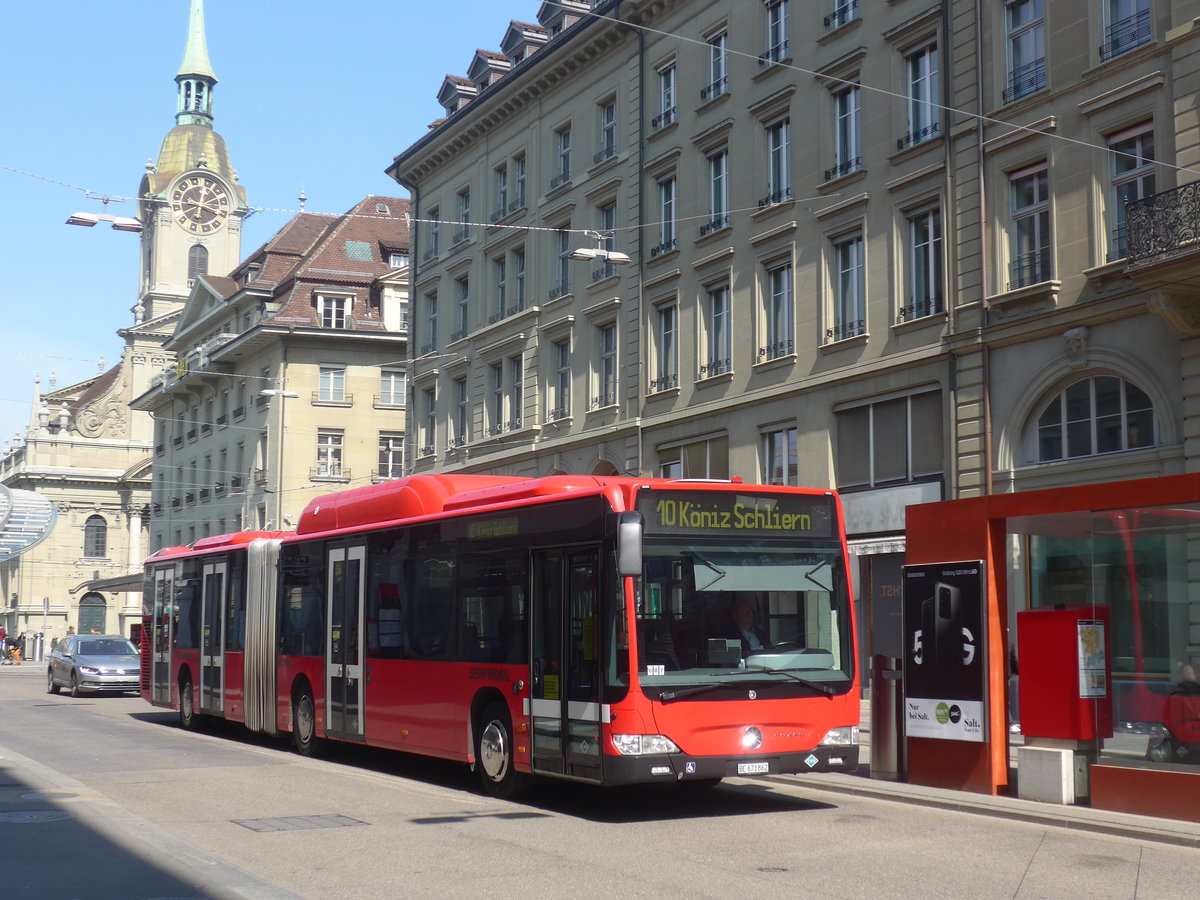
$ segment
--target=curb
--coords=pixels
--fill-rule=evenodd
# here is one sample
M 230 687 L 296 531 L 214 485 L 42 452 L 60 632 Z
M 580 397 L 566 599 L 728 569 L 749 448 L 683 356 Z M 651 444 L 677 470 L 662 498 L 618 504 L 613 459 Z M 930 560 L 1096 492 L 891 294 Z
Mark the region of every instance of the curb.
M 1027 823 L 1200 849 L 1200 824 L 1176 820 L 1168 820 L 1084 807 L 1062 806 L 1012 798 L 952 791 L 894 782 L 869 781 L 858 776 L 834 775 L 769 776 L 763 780 L 809 789 L 903 803 L 1019 821 Z

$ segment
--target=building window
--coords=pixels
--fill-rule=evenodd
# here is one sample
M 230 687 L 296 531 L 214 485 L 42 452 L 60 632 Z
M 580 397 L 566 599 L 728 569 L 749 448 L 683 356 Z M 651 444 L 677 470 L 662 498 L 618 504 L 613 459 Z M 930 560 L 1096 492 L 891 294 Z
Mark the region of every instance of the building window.
M 551 406 L 548 418 L 553 421 L 566 418 L 570 415 L 571 371 L 571 359 L 570 342 L 567 338 L 553 343 L 552 356 L 555 366 L 554 379 L 552 383 Z
M 835 123 L 834 135 L 835 139 L 835 165 L 823 173 L 826 181 L 849 174 L 862 168 L 861 117 L 861 88 L 856 84 L 837 91 L 833 94 Z
M 673 61 L 658 69 L 659 114 L 653 118 L 651 123 L 652 129 L 660 129 L 674 123 L 676 116 L 676 65 Z
M 421 345 L 420 351 L 422 355 L 433 352 L 437 346 L 438 336 L 438 298 L 435 291 L 425 295 L 425 320 L 428 333 L 427 341 Z
M 452 442 L 453 446 L 464 446 L 470 439 L 470 424 L 467 385 L 466 377 L 454 379 L 455 413 L 455 424 Z
M 465 276 L 455 280 L 456 303 L 457 313 L 457 329 L 450 337 L 451 342 L 465 338 L 470 331 L 470 295 L 469 278 Z
M 905 59 L 908 92 L 907 99 L 908 133 L 897 141 L 897 149 L 900 150 L 938 135 L 940 131 L 940 112 L 938 86 L 938 60 L 936 44 L 929 44 L 907 55 Z
M 906 218 L 906 252 L 905 257 L 907 298 L 900 310 L 898 321 L 907 321 L 939 313 L 943 310 L 943 252 L 942 227 L 939 207 L 933 207 L 909 214 Z
M 612 98 L 599 104 L 599 127 L 600 145 L 594 162 L 600 162 L 615 155 L 617 138 L 616 103 Z
M 506 411 L 507 415 L 506 428 L 510 430 L 518 430 L 522 424 L 523 402 L 523 360 L 521 355 L 515 355 L 508 358 L 506 365 L 508 372 L 507 403 Z
M 671 251 L 677 248 L 676 221 L 677 181 L 673 175 L 658 182 L 659 216 L 658 236 L 660 242 L 650 250 L 651 258 Z
M 556 159 L 556 169 L 557 173 L 551 182 L 550 188 L 553 188 L 565 183 L 571 179 L 571 127 L 567 125 L 557 129 L 554 133 L 554 139 Z
M 609 203 L 598 208 L 599 230 L 604 236 L 601 241 L 601 249 L 611 252 L 616 250 L 615 230 L 616 226 L 616 203 Z M 606 260 L 599 269 L 593 270 L 591 281 L 595 282 L 612 277 L 617 273 L 615 264 Z
M 1011 239 L 1010 290 L 1049 280 L 1051 243 L 1047 169 L 1044 162 L 1036 166 L 1010 174 L 1010 193 L 1012 213 Z
M 420 429 L 420 456 L 429 456 L 434 453 L 436 433 L 436 393 L 434 388 L 427 388 L 422 391 L 422 417 Z
M 616 323 L 609 323 L 596 328 L 597 348 L 596 393 L 592 400 L 591 408 L 601 408 L 616 404 L 617 374 L 617 358 Z
M 188 263 L 187 286 L 191 287 L 197 277 L 208 274 L 208 251 L 206 247 L 200 244 L 193 244 L 188 250 Z
M 1111 220 L 1115 222 L 1110 232 L 1108 261 L 1127 256 L 1127 237 L 1126 204 L 1152 195 L 1156 192 L 1154 164 L 1155 156 L 1152 124 L 1146 123 L 1108 137 L 1111 162 L 1111 191 L 1110 200 L 1113 210 Z
M 706 362 L 700 366 L 699 374 L 701 378 L 717 376 L 731 371 L 730 293 L 728 283 L 710 288 L 707 292 L 704 310 L 704 319 L 706 350 Z
M 379 444 L 378 477 L 382 479 L 389 479 L 401 477 L 403 473 L 403 434 L 394 432 L 379 432 Z
M 728 444 L 728 435 L 720 435 L 662 446 L 658 450 L 659 477 L 695 479 L 729 479 Z
M 1043 0 L 1007 0 L 1006 9 L 1009 72 L 1008 85 L 1003 92 L 1003 102 L 1009 103 L 1044 89 L 1046 84 L 1045 47 L 1045 27 L 1043 7 Z
M 767 151 L 767 196 L 759 200 L 758 207 L 762 208 L 791 198 L 790 159 L 790 119 L 785 117 L 777 120 L 766 125 Z
M 340 429 L 319 429 L 317 435 L 317 462 L 315 474 L 319 477 L 343 477 L 343 454 L 344 432 Z
M 1107 23 L 1103 43 L 1099 48 L 1101 60 L 1107 60 L 1149 42 L 1151 38 L 1151 21 L 1149 7 L 1149 0 L 1106 0 Z
M 405 404 L 406 384 L 405 372 L 401 369 L 385 368 L 380 371 L 380 391 L 379 404 L 389 406 L 401 406 Z
M 488 322 L 495 322 L 501 320 L 506 314 L 507 268 L 506 261 L 502 255 L 492 261 L 493 275 L 493 296 L 492 305 L 493 311 Z
M 723 30 L 710 36 L 706 40 L 708 47 L 708 72 L 709 80 L 708 85 L 701 90 L 701 100 L 711 100 L 723 95 L 728 91 L 728 33 Z
M 762 478 L 763 483 L 775 485 L 798 485 L 797 436 L 797 428 L 793 426 L 764 431 L 761 436 Z
M 508 170 L 507 165 L 501 165 L 495 169 L 493 174 L 496 205 L 491 217 L 493 222 L 497 221 L 505 216 L 509 210 L 508 201 Z
M 494 363 L 489 366 L 490 394 L 489 414 L 490 422 L 488 430 L 489 435 L 497 435 L 502 433 L 504 429 L 504 376 L 502 363 Z
M 344 402 L 347 398 L 345 387 L 346 368 L 342 366 L 327 366 L 321 365 L 319 369 L 319 383 L 318 400 L 324 402 Z
M 526 158 L 524 154 L 519 154 L 512 159 L 513 190 L 513 199 L 510 212 L 526 207 Z
M 550 290 L 549 299 L 552 300 L 570 293 L 570 268 L 571 239 L 570 224 L 566 223 L 556 232 L 554 244 L 555 254 L 555 271 L 557 275 L 557 282 Z
M 793 271 L 790 263 L 768 269 L 764 314 L 765 322 L 764 334 L 765 342 L 758 350 L 758 361 L 763 362 L 789 355 L 794 352 L 793 331 Z
M 509 315 L 513 315 L 525 309 L 525 248 L 515 248 L 510 255 L 511 259 L 512 279 L 511 304 L 507 311 Z
M 322 327 L 334 329 L 344 329 L 348 327 L 351 303 L 351 299 L 347 297 L 338 297 L 317 295 L 318 316 Z
M 430 259 L 437 256 L 439 251 L 440 219 L 440 209 L 437 207 L 432 207 L 429 212 L 428 237 L 429 248 L 425 252 L 423 258 Z
M 655 378 L 650 381 L 649 389 L 652 394 L 678 387 L 678 309 L 674 303 L 659 307 L 656 311 L 656 355 Z
M 767 19 L 767 49 L 759 58 L 759 65 L 770 65 L 789 58 L 789 0 L 768 0 L 766 5 Z
M 409 265 L 409 256 L 404 253 L 393 252 L 389 254 L 389 267 L 394 269 L 404 267 Z
M 835 270 L 833 324 L 827 331 L 827 340 L 837 341 L 865 333 L 865 280 L 864 243 L 861 233 L 835 242 L 833 246 Z
M 471 216 L 471 199 L 469 187 L 458 191 L 456 200 L 458 221 L 460 226 L 454 236 L 454 244 L 468 239 Z
M 833 10 L 824 17 L 823 23 L 826 29 L 835 29 L 847 24 L 858 16 L 858 0 L 838 0 L 834 5 Z
M 1146 393 L 1134 384 L 1115 376 L 1094 376 L 1076 382 L 1054 397 L 1038 419 L 1038 460 L 1045 462 L 1151 447 L 1154 443 L 1154 411 L 1152 402 Z
M 89 558 L 107 558 L 107 523 L 103 516 L 93 515 L 88 517 L 85 523 L 83 555 Z
M 729 154 L 726 148 L 708 156 L 708 177 L 709 221 L 701 225 L 700 232 L 701 236 L 729 225 Z
M 929 391 L 857 406 L 835 412 L 836 434 L 837 488 L 842 489 L 869 488 L 935 478 L 943 473 L 942 405 L 940 391 Z

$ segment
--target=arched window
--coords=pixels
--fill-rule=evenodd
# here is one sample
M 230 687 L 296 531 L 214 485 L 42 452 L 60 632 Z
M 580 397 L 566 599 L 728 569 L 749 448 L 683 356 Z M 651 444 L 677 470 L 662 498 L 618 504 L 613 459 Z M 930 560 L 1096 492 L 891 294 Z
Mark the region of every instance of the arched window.
M 207 274 L 208 260 L 208 253 L 207 248 L 200 244 L 195 244 L 189 249 L 188 256 L 188 286 L 192 284 L 197 276 Z
M 1038 461 L 1045 462 L 1151 447 L 1154 443 L 1154 411 L 1152 402 L 1145 392 L 1134 384 L 1116 376 L 1092 376 L 1073 383 L 1053 399 L 1038 419 Z
M 107 556 L 107 523 L 101 515 L 93 515 L 88 518 L 85 524 L 84 545 L 84 556 L 92 558 L 103 558 Z

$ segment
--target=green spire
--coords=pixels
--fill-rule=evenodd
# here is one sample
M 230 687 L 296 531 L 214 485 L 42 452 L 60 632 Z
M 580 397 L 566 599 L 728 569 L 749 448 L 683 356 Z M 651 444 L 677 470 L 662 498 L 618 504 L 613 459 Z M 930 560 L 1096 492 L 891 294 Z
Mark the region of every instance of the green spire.
M 176 76 L 195 75 L 204 76 L 216 82 L 216 77 L 211 68 L 206 43 L 204 17 L 203 0 L 191 0 L 190 5 L 187 43 L 183 61 Z
M 191 0 L 189 14 L 188 35 L 183 62 L 175 77 L 178 87 L 178 103 L 176 121 L 178 125 L 197 125 L 212 129 L 212 92 L 217 79 L 211 68 L 205 39 L 203 0 Z

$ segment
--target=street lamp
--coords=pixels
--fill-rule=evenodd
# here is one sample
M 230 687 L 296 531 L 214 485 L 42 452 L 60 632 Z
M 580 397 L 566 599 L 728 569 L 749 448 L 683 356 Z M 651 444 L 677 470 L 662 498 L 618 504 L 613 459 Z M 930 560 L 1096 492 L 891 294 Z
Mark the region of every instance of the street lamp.
M 101 222 L 108 222 L 114 230 L 128 232 L 139 233 L 143 231 L 143 225 L 138 219 L 104 214 L 78 212 L 73 214 L 66 220 L 66 224 L 88 227 L 93 227 Z
M 631 257 L 625 253 L 606 249 L 602 246 L 598 246 L 594 248 L 576 248 L 568 253 L 568 258 L 574 260 L 596 260 L 615 265 L 627 265 L 632 262 Z M 613 231 L 604 232 L 588 230 L 583 233 L 595 240 L 601 245 L 613 237 Z

